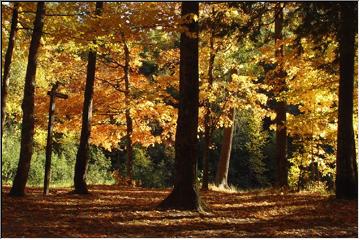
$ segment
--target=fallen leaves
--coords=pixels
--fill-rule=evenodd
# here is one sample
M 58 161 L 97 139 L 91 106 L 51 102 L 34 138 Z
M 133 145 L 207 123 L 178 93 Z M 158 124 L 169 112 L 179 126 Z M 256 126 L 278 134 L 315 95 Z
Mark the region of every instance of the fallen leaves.
M 92 194 L 84 196 L 69 194 L 70 188 L 58 188 L 53 190 L 49 196 L 43 196 L 41 188 L 30 188 L 25 198 L 14 198 L 7 195 L 10 187 L 4 186 L 2 196 L 2 237 L 357 237 L 357 201 L 340 201 L 328 196 L 306 193 L 294 193 L 286 192 L 282 195 L 274 190 L 254 191 L 239 193 L 229 193 L 210 191 L 200 193 L 210 209 L 207 213 L 173 210 L 161 211 L 155 207 L 168 195 L 169 190 L 148 189 L 112 186 L 94 186 L 90 188 Z

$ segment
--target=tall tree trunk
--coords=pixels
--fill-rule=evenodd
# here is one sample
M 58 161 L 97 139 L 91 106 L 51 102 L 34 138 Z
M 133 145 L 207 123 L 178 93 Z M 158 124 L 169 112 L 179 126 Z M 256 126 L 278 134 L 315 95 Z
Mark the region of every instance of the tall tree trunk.
M 17 30 L 18 14 L 18 9 L 19 3 L 14 1 L 13 8 L 12 20 L 11 25 L 8 46 L 5 56 L 4 69 L 2 80 L 1 102 L 1 138 L 3 134 L 6 110 L 6 106 L 8 93 L 9 83 L 9 76 L 12 59 L 13 52 L 16 34 Z
M 126 112 L 125 110 L 126 118 L 126 134 L 127 156 L 127 163 L 126 161 L 127 176 L 128 180 L 131 180 L 133 176 L 132 166 L 133 150 L 132 139 L 133 125 L 130 110 L 130 87 L 129 89 L 130 83 L 130 54 L 126 41 L 125 36 L 126 35 L 122 34 L 124 44 L 125 62 L 124 68 L 125 76 L 125 92 Z
M 180 88 L 179 107 L 177 123 L 175 146 L 175 181 L 173 190 L 167 198 L 161 203 L 159 207 L 186 210 L 202 210 L 202 205 L 196 187 L 196 164 L 198 156 L 197 141 L 198 116 L 199 96 L 198 56 L 198 22 L 192 19 L 191 22 L 183 24 L 187 29 L 186 33 L 181 33 L 180 46 Z M 182 2 L 182 18 L 193 15 L 199 16 L 199 6 L 198 2 Z M 194 36 L 189 36 L 189 31 Z
M 14 196 L 21 196 L 25 195 L 25 188 L 28 176 L 33 149 L 34 121 L 34 101 L 35 81 L 37 65 L 37 61 L 38 49 L 40 45 L 40 41 L 44 24 L 45 6 L 45 2 L 38 2 L 37 7 L 36 15 L 34 23 L 34 28 L 30 45 L 27 69 L 26 71 L 24 91 L 24 96 L 22 104 L 23 116 L 21 135 L 21 141 L 20 156 L 17 170 L 12 187 L 9 193 Z
M 205 105 L 206 108 L 204 122 L 204 145 L 203 149 L 204 153 L 203 158 L 203 173 L 202 190 L 208 190 L 209 174 L 209 162 L 210 148 L 212 133 L 212 128 L 210 119 L 211 109 L 209 101 L 206 100 Z M 210 91 L 212 87 L 213 83 L 213 70 L 215 57 L 214 46 L 214 31 L 211 27 L 210 34 L 210 55 L 209 59 L 208 76 L 208 91 Z M 214 9 L 212 9 L 213 14 L 214 16 Z
M 336 165 L 336 197 L 352 199 L 357 198 L 358 194 L 357 185 L 357 170 L 354 165 L 355 158 L 354 151 L 355 143 L 354 145 L 353 120 L 353 102 L 354 80 L 354 67 L 355 45 L 355 40 L 356 20 L 357 16 L 355 11 L 357 2 L 347 2 L 341 4 L 340 13 L 339 45 L 340 49 L 340 72 L 339 95 L 338 120 L 337 148 Z
M 287 106 L 285 100 L 281 100 L 276 103 L 275 109 L 276 115 L 275 123 L 276 121 L 276 150 L 277 170 L 276 187 L 288 187 L 288 174 L 287 151 L 287 139 L 286 116 L 286 110 Z M 281 59 L 283 56 L 283 49 L 282 45 L 278 47 L 278 42 L 282 40 L 283 16 L 283 12 L 282 8 L 281 3 L 276 3 L 275 10 L 275 46 L 276 44 L 275 56 L 278 61 L 277 72 L 275 76 L 277 79 L 276 83 L 278 88 L 277 94 L 279 95 L 286 89 L 286 85 L 284 75 Z
M 82 118 L 82 127 L 81 132 L 80 143 L 76 158 L 75 170 L 74 183 L 75 188 L 74 193 L 83 194 L 87 194 L 88 192 L 86 181 L 86 172 L 88 163 L 89 141 L 91 130 L 92 109 L 93 97 L 93 91 L 95 79 L 96 61 L 96 56 L 97 54 L 95 50 L 90 50 L 88 54 L 88 61 L 86 83 L 84 97 L 83 111 Z M 96 2 L 96 14 L 101 15 L 103 7 L 103 2 Z
M 234 128 L 235 122 L 234 124 L 235 116 L 235 110 L 231 108 L 230 115 L 233 122 L 231 126 L 229 127 L 224 128 L 224 133 L 222 146 L 220 156 L 220 161 L 219 159 L 217 170 L 215 182 L 216 186 L 221 187 L 228 188 L 228 173 L 230 160 L 232 145 L 233 134 Z

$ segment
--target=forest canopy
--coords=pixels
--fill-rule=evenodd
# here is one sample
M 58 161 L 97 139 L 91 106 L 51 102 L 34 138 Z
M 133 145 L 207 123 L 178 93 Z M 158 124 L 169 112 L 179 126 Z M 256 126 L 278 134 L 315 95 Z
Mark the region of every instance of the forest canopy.
M 52 158 L 50 186 L 73 186 L 78 193 L 87 193 L 87 184 L 119 184 L 160 188 L 182 186 L 187 184 L 207 190 L 212 185 L 245 189 L 275 187 L 301 190 L 314 188 L 336 193 L 341 197 L 357 197 L 357 145 L 358 138 L 357 63 L 357 2 L 205 2 L 188 4 L 176 2 L 2 2 L 2 182 L 13 185 L 12 193 L 22 195 L 26 184 L 42 186 L 46 159 Z M 54 109 L 52 129 L 48 127 L 49 109 Z M 56 83 L 57 87 L 52 106 L 50 91 Z M 52 151 L 45 153 L 51 131 Z M 180 192 L 192 192 L 181 187 Z

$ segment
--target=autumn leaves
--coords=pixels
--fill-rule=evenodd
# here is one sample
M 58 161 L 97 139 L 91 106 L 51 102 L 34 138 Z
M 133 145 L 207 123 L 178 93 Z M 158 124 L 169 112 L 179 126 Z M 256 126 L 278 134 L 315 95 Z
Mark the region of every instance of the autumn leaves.
M 48 109 L 46 93 L 51 83 L 59 80 L 65 83 L 64 92 L 70 96 L 68 101 L 59 103 L 58 120 L 55 127 L 56 132 L 82 135 L 79 149 L 77 169 L 81 172 L 75 179 L 83 182 L 79 189 L 85 189 L 86 153 L 89 143 L 110 151 L 121 148 L 127 151 L 127 177 L 132 178 L 132 147 L 136 144 L 146 147 L 156 144 L 174 145 L 178 154 L 176 162 L 178 190 L 183 196 L 183 190 L 193 193 L 194 165 L 198 158 L 195 147 L 200 139 L 204 139 L 203 168 L 204 172 L 203 189 L 213 180 L 208 175 L 208 162 L 214 129 L 224 128 L 231 130 L 235 111 L 249 110 L 257 118 L 262 119 L 268 116 L 277 130 L 276 136 L 278 157 L 278 186 L 293 186 L 305 179 L 303 172 L 314 171 L 323 177 L 334 179 L 334 152 L 347 145 L 356 146 L 341 136 L 353 136 L 353 130 L 347 128 L 352 111 L 352 100 L 341 96 L 352 96 L 352 92 L 341 93 L 339 104 L 339 121 L 337 117 L 337 85 L 335 80 L 340 76 L 340 89 L 349 89 L 353 86 L 354 76 L 348 73 L 355 71 L 345 66 L 353 66 L 354 62 L 347 63 L 344 59 L 352 58 L 354 34 L 349 35 L 353 29 L 347 27 L 352 22 L 343 14 L 341 19 L 332 19 L 339 5 L 308 5 L 300 3 L 218 3 L 200 4 L 200 9 L 193 3 L 118 3 L 114 2 L 104 3 L 67 2 L 63 3 L 45 3 L 49 15 L 34 12 L 35 3 L 20 3 L 21 22 L 34 23 L 33 30 L 18 36 L 24 50 L 30 49 L 23 102 L 23 141 L 18 174 L 14 186 L 22 185 L 15 191 L 22 195 L 26 181 L 26 173 L 30 163 L 33 131 L 44 131 L 44 120 Z M 314 19 L 304 18 L 310 11 L 321 11 L 329 14 L 326 20 L 334 24 L 322 38 L 327 44 L 322 45 L 308 32 L 301 32 L 301 26 L 306 26 L 308 20 L 320 27 L 322 20 L 313 15 Z M 16 29 L 8 25 L 8 46 L 4 64 L 3 103 L 6 103 L 7 79 Z M 347 162 L 346 174 L 354 175 L 355 157 L 340 153 L 338 157 L 338 166 L 342 166 L 343 161 Z M 346 129 L 346 134 L 337 136 L 337 124 L 344 115 L 348 116 L 339 129 Z M 289 134 L 297 145 L 295 150 L 290 153 L 287 148 Z M 13 4 L 13 19 L 15 25 L 18 4 Z M 228 143 L 231 147 L 232 134 L 229 130 L 225 135 L 229 136 Z M 36 68 L 40 69 L 35 83 Z M 189 184 L 185 190 L 179 186 Z M 38 48 L 41 40 L 44 46 Z M 36 66 L 37 58 L 41 64 Z M 51 17 L 55 21 L 46 21 Z M 184 166 L 183 159 L 188 159 Z M 217 182 L 225 183 L 224 179 Z

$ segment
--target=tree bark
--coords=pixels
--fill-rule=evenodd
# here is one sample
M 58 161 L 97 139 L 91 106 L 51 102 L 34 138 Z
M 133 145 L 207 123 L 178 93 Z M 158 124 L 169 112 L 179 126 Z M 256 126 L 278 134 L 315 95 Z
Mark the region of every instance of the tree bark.
M 69 95 L 58 93 L 56 91 L 60 83 L 56 82 L 53 86 L 51 90 L 52 91 L 48 91 L 48 94 L 50 98 L 49 111 L 48 130 L 47 135 L 46 156 L 45 164 L 44 183 L 44 189 L 43 194 L 45 195 L 49 194 L 49 185 L 51 174 L 51 167 L 52 145 L 52 136 L 54 119 L 55 109 L 55 100 L 58 96 L 58 98 L 67 99 Z
M 8 46 L 5 56 L 4 69 L 2 80 L 1 102 L 1 138 L 3 135 L 5 118 L 6 110 L 6 106 L 8 93 L 9 83 L 9 76 L 11 65 L 14 46 L 17 29 L 18 17 L 18 9 L 19 3 L 14 1 L 13 8 L 12 20 L 11 25 Z
M 88 190 L 86 182 L 86 172 L 88 163 L 89 145 L 89 140 L 91 133 L 92 106 L 93 102 L 93 92 L 95 79 L 96 63 L 96 50 L 90 50 L 88 54 L 88 59 L 87 74 L 84 98 L 81 135 L 79 148 L 77 154 L 75 167 L 74 186 L 75 188 L 74 193 L 81 194 L 87 194 Z M 101 15 L 103 7 L 103 2 L 96 2 L 96 14 Z
M 55 84 L 50 92 L 49 116 L 48 125 L 47 139 L 46 152 L 45 170 L 44 177 L 44 187 L 43 194 L 48 196 L 49 192 L 49 186 L 51 170 L 51 165 L 52 145 L 52 137 L 53 127 L 55 108 L 55 95 L 58 85 L 59 84 Z
M 220 161 L 219 159 L 217 170 L 215 182 L 216 186 L 221 187 L 228 188 L 228 175 L 232 144 L 233 135 L 234 127 L 235 113 L 234 109 L 231 109 L 230 114 L 233 124 L 229 127 L 224 128 L 224 133 L 222 146 L 220 154 Z
M 337 150 L 336 161 L 336 197 L 340 199 L 356 199 L 358 195 L 357 184 L 357 170 L 354 163 L 356 156 L 354 153 L 355 144 L 354 143 L 353 120 L 353 102 L 354 80 L 354 68 L 355 46 L 355 40 L 356 20 L 357 16 L 355 11 L 357 2 L 347 2 L 341 4 L 340 11 L 339 47 L 340 49 L 340 72 L 339 95 L 338 118 Z
M 125 92 L 126 112 L 125 110 L 126 118 L 126 134 L 127 156 L 127 160 L 126 164 L 127 172 L 127 177 L 129 181 L 131 181 L 133 177 L 132 163 L 133 155 L 132 135 L 133 129 L 133 125 L 130 110 L 130 87 L 129 89 L 130 83 L 130 54 L 126 41 L 125 36 L 126 35 L 122 34 L 124 44 L 125 62 L 124 66 L 125 78 Z
M 286 116 L 286 112 L 287 106 L 286 101 L 282 100 L 276 102 L 275 110 L 276 114 L 276 150 L 277 170 L 276 187 L 288 187 L 288 174 L 287 151 L 287 137 Z M 281 3 L 276 3 L 275 10 L 275 46 L 276 44 L 275 56 L 278 60 L 278 64 L 275 77 L 277 78 L 276 84 L 278 85 L 278 91 L 275 92 L 278 96 L 286 89 L 286 85 L 284 75 L 281 59 L 283 56 L 283 49 L 282 45 L 278 47 L 278 42 L 282 40 L 283 16 L 283 12 L 282 8 Z
M 187 31 L 181 33 L 180 46 L 180 88 L 179 107 L 176 132 L 175 149 L 175 181 L 173 190 L 167 198 L 158 207 L 168 209 L 193 210 L 202 211 L 202 204 L 196 188 L 196 164 L 198 156 L 197 141 L 198 116 L 199 96 L 198 54 L 198 22 L 192 18 L 190 22 L 183 24 Z M 198 2 L 182 2 L 182 10 L 181 12 L 182 18 L 193 15 L 199 16 L 199 6 Z
M 204 132 L 204 145 L 203 149 L 204 153 L 203 158 L 203 173 L 202 186 L 202 190 L 208 190 L 209 174 L 209 160 L 210 150 L 209 148 L 211 143 L 212 133 L 212 129 L 210 117 L 211 111 L 210 103 L 206 99 L 205 103 L 206 111 L 205 110 L 204 127 L 205 131 Z M 212 87 L 213 83 L 213 70 L 215 57 L 214 46 L 214 31 L 215 30 L 211 29 L 210 36 L 210 55 L 209 59 L 208 76 L 208 91 L 210 91 Z M 213 9 L 213 13 L 214 15 L 214 11 Z
M 39 48 L 44 24 L 45 6 L 45 2 L 38 2 L 37 7 L 36 15 L 34 23 L 34 28 L 30 45 L 27 69 L 26 71 L 24 91 L 24 96 L 22 104 L 23 117 L 21 135 L 21 141 L 20 156 L 17 170 L 12 187 L 10 191 L 10 195 L 17 196 L 21 196 L 25 195 L 25 188 L 29 172 L 33 149 L 34 121 L 34 101 L 35 81 L 37 65 L 38 48 Z

